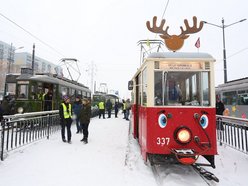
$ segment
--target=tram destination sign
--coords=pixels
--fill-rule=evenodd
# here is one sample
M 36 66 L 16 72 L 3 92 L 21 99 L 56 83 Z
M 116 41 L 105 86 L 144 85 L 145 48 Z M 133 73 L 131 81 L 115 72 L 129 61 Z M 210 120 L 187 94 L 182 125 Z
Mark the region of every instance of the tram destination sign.
M 168 62 L 161 62 L 160 67 L 160 69 L 175 70 L 199 70 L 203 69 L 203 64 L 199 62 L 173 62 L 174 63 Z

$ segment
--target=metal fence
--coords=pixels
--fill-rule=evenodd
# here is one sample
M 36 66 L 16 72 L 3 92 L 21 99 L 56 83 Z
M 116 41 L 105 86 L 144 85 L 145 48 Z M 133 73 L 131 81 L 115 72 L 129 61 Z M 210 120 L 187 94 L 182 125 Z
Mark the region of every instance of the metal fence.
M 60 129 L 59 118 L 59 111 L 34 112 L 32 113 L 18 114 L 14 115 L 4 116 L 4 120 L 1 122 L 0 129 L 0 157 L 2 162 L 8 151 L 12 150 L 24 145 L 40 139 L 46 137 L 48 140 L 50 135 Z
M 220 145 L 225 144 L 235 149 L 245 153 L 247 154 L 248 152 L 248 119 L 237 118 L 233 117 L 223 116 L 218 115 L 216 116 L 217 128 L 217 138 L 220 144 Z

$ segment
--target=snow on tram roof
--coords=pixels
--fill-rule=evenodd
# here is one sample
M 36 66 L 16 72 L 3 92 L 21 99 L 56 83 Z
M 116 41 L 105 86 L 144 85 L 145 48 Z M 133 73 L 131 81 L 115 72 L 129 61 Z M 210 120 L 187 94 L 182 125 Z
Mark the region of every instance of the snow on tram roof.
M 181 58 L 190 59 L 205 59 L 212 60 L 216 61 L 215 60 L 210 54 L 206 53 L 192 52 L 194 53 L 190 52 L 155 52 L 157 53 L 153 53 L 149 54 L 147 58 L 171 58 L 173 59 L 178 58 L 183 59 Z

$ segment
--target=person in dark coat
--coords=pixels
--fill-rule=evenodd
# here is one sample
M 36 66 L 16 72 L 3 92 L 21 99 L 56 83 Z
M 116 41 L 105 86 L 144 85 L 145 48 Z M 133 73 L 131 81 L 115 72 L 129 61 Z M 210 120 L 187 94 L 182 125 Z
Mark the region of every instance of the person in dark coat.
M 71 143 L 71 133 L 72 115 L 72 107 L 70 103 L 70 98 L 66 95 L 64 96 L 63 97 L 63 101 L 60 106 L 59 111 L 60 121 L 61 127 L 61 131 L 62 141 L 65 142 Z M 65 126 L 67 130 L 67 140 L 66 142 L 65 133 Z
M 106 107 L 108 114 L 108 118 L 111 118 L 112 104 L 109 98 L 106 103 Z
M 52 90 L 50 87 L 48 91 L 44 96 L 44 111 L 48 111 L 52 110 L 52 103 L 53 95 Z
M 129 120 L 129 117 L 131 108 L 131 104 L 130 99 L 127 99 L 126 102 L 126 120 L 130 121 Z
M 73 112 L 76 117 L 76 122 L 77 132 L 75 133 L 80 133 L 78 132 L 82 133 L 82 131 L 80 123 L 80 119 L 79 117 L 80 111 L 82 108 L 82 101 L 80 97 L 78 96 L 77 96 L 72 108 L 73 110 Z
M 218 136 L 220 136 L 220 145 L 222 145 L 222 131 L 224 130 L 223 121 L 222 123 L 222 118 L 218 117 L 217 116 L 216 124 L 217 126 Z M 223 113 L 225 109 L 225 107 L 223 103 L 220 99 L 221 98 L 217 97 L 216 106 L 216 115 L 223 115 Z
M 81 110 L 80 111 L 80 116 L 79 114 L 81 126 L 83 130 L 83 139 L 79 141 L 85 142 L 83 143 L 87 144 L 88 142 L 88 136 L 89 134 L 88 129 L 90 121 L 91 115 L 91 105 L 89 100 L 85 98 L 84 98 L 82 102 L 83 104 L 83 106 Z
M 119 117 L 117 116 L 118 114 L 119 108 L 119 104 L 116 100 L 114 107 L 115 111 L 115 118 Z
M 216 115 L 223 115 L 223 113 L 225 109 L 225 107 L 222 101 L 218 98 L 217 97 L 216 108 Z
M 1 106 L 3 114 L 4 115 L 10 115 L 11 108 L 10 107 L 10 102 L 9 104 L 10 100 L 9 96 L 5 96 L 2 102 Z

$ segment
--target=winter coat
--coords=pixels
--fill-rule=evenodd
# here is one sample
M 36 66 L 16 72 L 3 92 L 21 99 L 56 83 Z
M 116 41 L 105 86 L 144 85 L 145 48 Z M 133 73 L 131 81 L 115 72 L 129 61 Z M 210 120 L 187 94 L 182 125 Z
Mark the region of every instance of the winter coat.
M 217 101 L 216 104 L 216 114 L 219 115 L 223 115 L 224 109 L 225 111 L 225 106 L 224 105 L 221 101 Z
M 3 115 L 9 115 L 11 110 L 9 102 L 7 99 L 4 99 L 1 106 L 3 111 Z
M 112 108 L 112 104 L 110 100 L 109 99 L 106 103 L 106 108 L 107 110 L 111 110 Z
M 82 124 L 86 123 L 90 123 L 91 113 L 91 105 L 89 104 L 85 104 L 87 105 L 83 105 L 82 109 L 80 111 L 79 117 L 80 121 Z
M 82 104 L 81 101 L 75 101 L 72 108 L 73 112 L 76 116 L 79 116 L 81 108 L 82 108 Z

